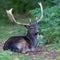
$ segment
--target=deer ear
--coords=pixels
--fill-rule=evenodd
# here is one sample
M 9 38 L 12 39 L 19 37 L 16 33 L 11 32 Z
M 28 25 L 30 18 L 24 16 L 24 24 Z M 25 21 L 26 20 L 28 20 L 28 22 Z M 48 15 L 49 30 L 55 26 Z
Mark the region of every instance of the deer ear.
M 30 25 L 24 25 L 27 29 L 30 28 Z

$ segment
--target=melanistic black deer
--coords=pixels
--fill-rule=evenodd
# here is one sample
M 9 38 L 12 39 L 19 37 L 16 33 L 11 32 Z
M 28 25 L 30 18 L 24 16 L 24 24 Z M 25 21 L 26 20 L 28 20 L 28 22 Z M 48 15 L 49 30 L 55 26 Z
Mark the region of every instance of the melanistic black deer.
M 41 3 L 38 3 L 41 8 L 41 15 L 40 19 L 33 23 L 28 24 L 24 24 L 17 22 L 16 21 L 12 13 L 12 9 L 6 11 L 8 16 L 11 21 L 19 25 L 21 25 L 27 28 L 27 34 L 24 36 L 13 36 L 8 39 L 5 43 L 3 47 L 3 50 L 10 50 L 14 52 L 23 53 L 25 53 L 29 51 L 35 51 L 33 50 L 37 47 L 36 46 L 38 39 L 39 35 L 38 26 L 37 27 L 38 22 L 40 22 L 43 16 L 43 8 Z

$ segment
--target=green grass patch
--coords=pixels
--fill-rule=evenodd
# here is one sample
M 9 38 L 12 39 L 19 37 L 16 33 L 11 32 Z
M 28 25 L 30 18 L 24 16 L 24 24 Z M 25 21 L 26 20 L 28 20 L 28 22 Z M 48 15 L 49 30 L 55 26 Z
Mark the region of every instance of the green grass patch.
M 49 51 L 60 52 L 60 44 L 56 43 L 54 44 L 49 44 L 48 47 L 45 48 L 45 51 Z
M 0 24 L 0 42 L 6 41 L 9 37 L 13 36 L 24 35 L 25 35 L 26 31 L 25 27 L 18 25 L 16 25 L 10 22 L 9 24 L 1 21 Z
M 16 60 L 14 59 L 18 60 L 16 59 L 21 60 L 29 60 L 29 58 L 21 54 L 12 55 L 10 51 L 0 51 L 0 60 Z

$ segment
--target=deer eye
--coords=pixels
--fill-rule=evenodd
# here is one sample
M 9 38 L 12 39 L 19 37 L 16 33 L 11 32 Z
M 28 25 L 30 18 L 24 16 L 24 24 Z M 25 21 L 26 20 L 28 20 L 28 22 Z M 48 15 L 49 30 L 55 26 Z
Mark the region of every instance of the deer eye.
M 38 32 L 34 34 L 35 35 L 39 34 L 38 33 Z

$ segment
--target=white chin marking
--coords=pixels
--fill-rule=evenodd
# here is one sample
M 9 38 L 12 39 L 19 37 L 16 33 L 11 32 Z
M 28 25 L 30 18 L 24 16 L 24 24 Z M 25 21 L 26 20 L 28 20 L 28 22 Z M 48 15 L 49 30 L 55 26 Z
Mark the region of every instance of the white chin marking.
M 39 39 L 39 33 L 37 36 L 37 39 Z

